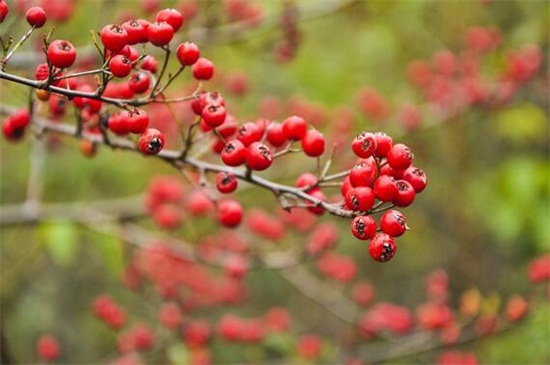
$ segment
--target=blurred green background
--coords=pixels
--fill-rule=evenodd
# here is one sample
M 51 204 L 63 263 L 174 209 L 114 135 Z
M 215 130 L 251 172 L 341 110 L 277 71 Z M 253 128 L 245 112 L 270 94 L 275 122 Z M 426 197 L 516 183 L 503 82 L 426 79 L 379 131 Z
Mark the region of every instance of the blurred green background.
M 321 219 L 337 222 L 342 236 L 338 251 L 356 258 L 360 278 L 371 282 L 377 288 L 377 299 L 413 307 L 422 302 L 425 275 L 439 267 L 449 271 L 453 304 L 459 303 L 460 293 L 475 286 L 487 297 L 496 296 L 504 300 L 514 293 L 529 293 L 532 289 L 526 278 L 526 267 L 532 259 L 550 250 L 548 65 L 549 5 L 547 1 L 346 1 L 321 16 L 313 16 L 299 23 L 301 38 L 295 59 L 283 64 L 274 61 L 273 46 L 283 33 L 277 26 L 261 25 L 234 40 L 207 38 L 201 46 L 205 56 L 213 60 L 220 74 L 245 69 L 251 90 L 244 96 L 225 95 L 239 122 L 256 116 L 261 99 L 275 95 L 284 103 L 295 95 L 330 109 L 346 104 L 353 108 L 356 121 L 352 131 L 383 130 L 415 150 L 415 162 L 426 170 L 430 181 L 427 189 L 406 212 L 412 231 L 400 239 L 399 254 L 388 264 L 378 265 L 371 260 L 365 247 L 348 234 L 348 222 L 328 215 Z M 78 224 L 59 219 L 21 225 L 3 224 L 0 229 L 2 330 L 14 359 L 21 363 L 37 362 L 33 344 L 42 333 L 52 332 L 62 341 L 62 363 L 98 363 L 114 353 L 115 335 L 91 315 L 89 304 L 99 293 L 110 292 L 137 318 L 156 318 L 149 308 L 160 304 L 159 297 L 129 293 L 119 281 L 130 248 L 115 238 L 92 231 Z M 430 126 L 436 116 L 427 111 L 422 115 L 424 126 L 408 132 L 393 116 L 383 124 L 374 124 L 355 110 L 356 91 L 365 85 L 380 91 L 394 106 L 406 101 L 422 103 L 421 95 L 407 80 L 407 64 L 413 59 L 429 59 L 434 52 L 445 48 L 457 53 L 464 49 L 464 33 L 470 26 L 496 26 L 502 33 L 501 45 L 483 60 L 483 75 L 493 79 L 502 70 L 508 49 L 516 49 L 525 44 L 538 44 L 545 56 L 541 69 L 507 106 L 491 110 L 477 106 L 449 122 Z M 16 144 L 1 142 L 0 203 L 4 206 L 25 202 L 32 163 L 44 164 L 40 179 L 44 203 L 104 200 L 136 196 L 144 192 L 152 175 L 176 173 L 160 161 L 102 148 L 93 160 L 80 155 L 76 141 L 65 137 L 45 148 L 30 137 Z M 248 316 L 262 315 L 269 306 L 283 305 L 292 313 L 294 333 L 315 332 L 328 339 L 337 338 L 349 328 L 292 289 L 275 271 L 253 271 L 246 279 L 250 287 L 250 301 L 230 311 Z M 466 344 L 463 348 L 477 353 L 480 363 L 539 364 L 550 362 L 550 317 L 547 303 L 535 309 L 532 317 L 510 333 Z M 55 35 L 73 40 L 77 46 L 89 43 L 89 29 L 98 29 L 128 10 L 147 18 L 137 1 L 78 1 L 74 15 L 65 23 L 55 25 Z M 269 354 L 258 347 L 228 347 L 213 343 L 214 363 L 263 362 Z M 223 3 L 199 1 L 199 14 L 184 30 L 221 26 L 224 22 Z M 0 103 L 24 106 L 29 92 L 25 87 L 0 82 Z M 246 206 L 273 207 L 272 197 L 255 188 L 236 194 Z M 275 170 L 270 176 L 288 182 L 303 168 L 315 169 L 315 162 L 293 157 L 293 166 L 278 177 Z M 427 352 L 396 360 L 395 363 L 433 363 L 438 352 Z M 283 3 L 275 0 L 260 2 L 270 20 L 276 22 Z M 323 0 L 297 1 L 303 17 L 308 18 L 308 11 L 333 4 Z M 339 348 L 337 340 L 327 346 L 324 363 L 333 363 Z M 201 315 L 214 319 L 225 313 L 223 309 L 206 311 Z M 321 129 L 328 133 L 338 121 L 334 114 Z M 208 220 L 199 224 L 199 236 L 213 229 Z M 205 86 L 224 91 L 223 81 L 217 80 Z M 148 359 L 152 363 L 167 362 L 167 358 L 153 354 Z M 174 89 L 190 84 L 190 76 L 186 74 Z M 161 1 L 163 8 L 179 5 L 172 1 Z M 139 218 L 145 226 L 152 227 L 149 218 Z M 22 34 L 23 28 L 13 26 L 13 34 Z M 296 236 L 294 244 L 300 245 L 304 239 Z

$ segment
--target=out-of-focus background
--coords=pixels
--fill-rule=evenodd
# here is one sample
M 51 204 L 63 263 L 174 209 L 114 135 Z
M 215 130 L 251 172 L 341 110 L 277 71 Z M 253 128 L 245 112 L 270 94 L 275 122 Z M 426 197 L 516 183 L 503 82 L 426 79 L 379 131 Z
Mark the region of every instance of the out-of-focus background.
M 479 363 L 540 364 L 549 362 L 550 316 L 548 309 L 548 288 L 528 281 L 528 264 L 550 250 L 548 47 L 550 31 L 548 1 L 274 1 L 115 1 L 42 1 L 52 7 L 52 19 L 68 11 L 67 19 L 52 20 L 56 37 L 69 39 L 80 49 L 90 44 L 90 30 L 131 17 L 153 18 L 146 6 L 176 7 L 189 16 L 178 38 L 195 40 L 216 66 L 216 77 L 204 87 L 221 91 L 238 123 L 263 117 L 279 120 L 300 112 L 332 141 L 341 141 L 333 169 L 348 167 L 353 158 L 345 149 L 357 131 L 384 131 L 413 149 L 416 163 L 429 175 L 428 187 L 405 212 L 411 230 L 398 240 L 399 252 L 392 261 L 382 265 L 370 259 L 366 245 L 350 236 L 349 221 L 325 214 L 320 221 L 334 223 L 340 236 L 336 252 L 354 259 L 357 272 L 350 284 L 327 278 L 310 259 L 302 267 L 339 296 L 349 299 L 353 282 L 368 282 L 375 288 L 377 301 L 390 302 L 413 309 L 425 300 L 425 276 L 437 269 L 446 270 L 450 283 L 449 306 L 459 311 L 465 293 L 480 293 L 478 316 L 501 314 L 512 294 L 546 298 L 530 309 L 529 317 L 506 332 L 460 344 L 457 349 L 475 353 Z M 189 347 L 181 345 L 180 335 L 161 329 L 156 316 L 163 300 L 152 285 L 132 291 L 121 280 L 135 247 L 120 238 L 124 222 L 134 222 L 161 237 L 166 234 L 144 213 L 143 200 L 152 177 L 166 174 L 185 182 L 164 162 L 102 147 L 92 160 L 80 154 L 78 141 L 68 137 L 34 139 L 30 135 L 17 144 L 1 141 L 0 222 L 2 340 L 15 363 L 37 363 L 36 340 L 45 333 L 55 334 L 61 345 L 60 363 L 106 363 L 117 357 L 117 334 L 93 315 L 90 304 L 100 295 L 107 293 L 125 308 L 130 322 L 146 322 L 158 333 L 156 349 L 142 355 L 144 363 L 186 363 Z M 213 325 L 226 313 L 259 318 L 271 307 L 285 307 L 292 317 L 291 335 L 244 346 L 229 344 L 215 337 L 209 345 L 213 364 L 310 361 L 296 356 L 293 345 L 301 334 L 312 333 L 323 337 L 323 353 L 312 362 L 339 363 L 346 351 L 367 363 L 370 345 L 346 323 L 290 284 L 278 270 L 255 270 L 245 277 L 246 299 L 239 304 L 195 309 L 184 316 L 206 319 Z M 315 160 L 292 155 L 265 174 L 274 180 L 291 184 L 300 172 L 316 170 Z M 219 228 L 211 218 L 190 218 L 180 227 L 167 234 L 196 244 Z M 275 215 L 279 214 L 274 196 L 252 186 L 235 193 L 248 209 L 260 206 Z M 24 46 L 10 69 L 31 76 L 36 60 L 31 54 L 34 48 L 41 63 L 39 36 Z M 24 107 L 30 91 L 23 86 L 0 81 L 0 104 Z M 308 233 L 290 232 L 277 247 L 263 238 L 252 238 L 250 244 L 270 251 L 306 245 Z M 389 354 L 388 363 L 435 363 L 440 350 L 429 349 L 393 359 Z M 166 108 L 148 109 L 155 124 L 171 132 L 168 145 L 177 145 L 176 134 Z M 0 24 L 0 33 L 18 36 L 26 30 L 20 17 Z M 173 95 L 191 91 L 195 84 L 188 73 L 172 85 Z M 41 219 L 32 219 L 33 203 L 45 206 Z M 183 105 L 176 112 L 186 124 L 193 120 Z M 7 1 L 14 18 L 19 5 L 34 1 Z M 101 219 L 112 214 L 124 217 L 119 220 Z M 46 104 L 39 111 L 48 116 Z M 71 124 L 71 110 L 64 120 Z M 250 237 L 244 228 L 237 232 Z

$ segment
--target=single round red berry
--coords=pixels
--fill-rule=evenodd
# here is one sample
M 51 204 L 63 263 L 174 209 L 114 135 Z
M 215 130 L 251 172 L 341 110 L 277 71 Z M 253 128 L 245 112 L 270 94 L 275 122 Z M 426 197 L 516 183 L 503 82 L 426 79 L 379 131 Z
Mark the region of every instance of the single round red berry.
M 353 151 L 358 157 L 363 158 L 368 158 L 373 154 L 377 147 L 376 138 L 373 133 L 363 132 L 358 135 L 355 138 L 352 142 L 351 146 Z
M 101 40 L 106 49 L 110 51 L 115 53 L 121 51 L 128 43 L 128 34 L 124 28 L 116 24 L 110 24 L 103 27 L 100 33 Z
M 215 128 L 223 124 L 226 118 L 226 110 L 224 106 L 217 104 L 209 104 L 203 109 L 202 114 L 202 118 L 207 125 L 212 128 Z
M 109 116 L 109 118 L 107 124 L 108 129 L 112 131 L 114 133 L 118 135 L 122 135 L 130 133 L 130 127 L 128 121 L 128 119 L 123 117 L 122 116 L 120 112 L 116 112 Z
M 174 30 L 171 25 L 165 22 L 154 22 L 156 23 L 151 23 L 147 29 L 147 33 L 149 41 L 152 44 L 159 47 L 167 45 L 172 39 L 174 35 Z
M 297 116 L 292 116 L 287 118 L 282 122 L 283 134 L 287 140 L 300 140 L 306 136 L 307 130 L 307 125 L 306 121 L 302 118 Z
M 60 352 L 60 348 L 58 340 L 54 337 L 50 335 L 41 336 L 36 345 L 36 349 L 38 354 L 42 360 L 47 361 L 55 361 L 59 356 Z
M 248 146 L 246 152 L 245 161 L 248 167 L 253 170 L 261 171 L 266 169 L 271 166 L 273 160 L 273 156 L 271 150 L 266 145 L 259 142 L 255 142 Z
M 318 182 L 318 178 L 314 175 L 311 173 L 307 172 L 300 175 L 299 175 L 295 183 L 295 186 L 299 188 L 309 188 L 304 191 L 308 191 L 312 190 L 312 187 L 316 186 Z
M 140 134 L 146 131 L 149 123 L 149 118 L 147 113 L 143 110 L 138 109 L 134 109 L 130 111 L 125 110 L 121 112 L 121 117 L 126 119 L 127 127 L 130 133 Z
M 374 135 L 376 140 L 376 144 L 377 146 L 374 152 L 374 155 L 378 157 L 385 157 L 393 146 L 393 139 L 389 136 L 386 134 L 382 132 L 375 132 Z
M 245 146 L 248 146 L 254 142 L 259 142 L 262 137 L 262 132 L 259 126 L 255 123 L 251 122 L 247 122 L 239 127 L 237 131 L 237 139 L 241 141 Z
M 177 49 L 176 54 L 178 60 L 182 66 L 190 66 L 196 63 L 200 57 L 200 52 L 199 47 L 194 43 L 190 42 L 186 42 L 179 45 Z
M 416 193 L 422 192 L 425 188 L 427 184 L 428 180 L 427 176 L 423 170 L 414 166 L 410 166 L 403 174 L 403 179 L 409 182 L 413 187 Z
M 323 154 L 325 149 L 325 140 L 323 134 L 313 129 L 309 130 L 301 141 L 302 148 L 305 154 L 310 157 L 317 157 Z
M 141 69 L 148 71 L 154 74 L 157 72 L 158 68 L 158 62 L 154 56 L 149 55 L 144 58 L 141 64 Z
M 350 182 L 353 187 L 364 186 L 373 187 L 374 183 L 377 173 L 377 168 L 376 163 L 374 159 L 370 159 L 356 165 L 351 169 L 349 177 L 350 178 Z
M 54 67 L 61 68 L 68 68 L 75 62 L 76 58 L 76 50 L 74 46 L 69 42 L 65 40 L 54 40 L 48 47 L 47 55 L 50 62 Z
M 405 207 L 411 205 L 415 198 L 415 191 L 412 185 L 408 182 L 404 180 L 396 180 L 397 191 L 398 190 L 396 195 L 392 202 L 399 207 Z
M 234 140 L 227 143 L 221 152 L 221 158 L 224 163 L 229 166 L 239 166 L 244 162 L 246 154 L 246 147 L 240 140 Z
M 361 240 L 367 240 L 371 239 L 375 236 L 377 227 L 376 222 L 372 216 L 369 215 L 365 216 L 358 216 L 354 218 L 351 222 L 351 230 L 353 235 L 357 238 Z
M 134 73 L 133 73 L 128 81 L 128 86 L 134 93 L 139 94 L 146 92 L 150 86 L 150 79 L 149 75 L 145 72 L 139 71 Z
M 387 154 L 387 160 L 390 167 L 396 170 L 404 170 L 408 168 L 412 163 L 414 156 L 411 151 L 406 145 L 402 144 L 395 144 Z
M 145 131 L 145 132 L 141 134 L 138 142 L 138 146 L 140 150 L 143 154 L 150 155 L 154 155 L 159 153 L 162 149 L 164 145 L 165 139 L 163 134 L 156 129 L 150 128 Z
M 209 60 L 205 58 L 200 58 L 192 65 L 192 73 L 194 78 L 198 80 L 209 80 L 213 77 L 214 73 L 214 64 Z
M 231 228 L 238 226 L 241 222 L 243 213 L 243 209 L 240 203 L 234 200 L 225 200 L 220 202 L 219 203 L 217 209 L 217 218 L 220 223 L 225 226 Z
M 393 237 L 398 237 L 405 233 L 407 229 L 406 220 L 405 216 L 400 212 L 396 210 L 389 210 L 384 213 L 380 219 L 380 226 L 383 232 Z
M 7 15 L 9 11 L 8 5 L 7 4 L 4 0 L 0 0 L 0 23 L 2 23 Z
M 144 43 L 148 41 L 147 30 L 149 23 L 145 21 L 145 23 L 134 19 L 132 19 L 125 22 L 121 25 L 123 29 L 127 32 L 128 37 L 127 42 L 128 45 L 134 45 L 140 43 Z
M 287 140 L 283 132 L 282 125 L 281 123 L 275 122 L 270 122 L 267 128 L 268 128 L 267 135 L 266 137 L 268 142 L 275 147 L 277 147 L 281 146 L 287 142 Z
M 110 70 L 112 74 L 116 77 L 123 78 L 129 75 L 131 71 L 132 67 L 132 63 L 130 59 L 122 55 L 117 55 L 112 57 L 109 63 Z
M 226 172 L 219 172 L 216 177 L 216 186 L 218 190 L 222 193 L 226 194 L 235 191 L 238 185 L 238 181 L 234 174 Z
M 372 258 L 377 261 L 382 262 L 386 262 L 390 260 L 395 256 L 397 249 L 394 238 L 384 233 L 377 233 L 374 237 L 369 243 L 369 253 Z
M 30 8 L 29 8 L 27 12 L 26 13 L 26 19 L 29 24 L 30 25 L 35 28 L 39 28 L 43 26 L 45 23 L 47 19 L 45 10 L 41 7 L 39 6 L 35 6 Z
M 358 187 L 349 189 L 345 197 L 346 205 L 350 210 L 365 212 L 371 209 L 374 203 L 375 198 L 374 191 L 369 187 Z
M 174 32 L 178 31 L 182 27 L 184 20 L 183 15 L 178 10 L 174 9 L 163 9 L 156 14 L 156 21 L 160 23 L 165 22 L 172 27 Z
M 389 175 L 381 175 L 375 180 L 374 187 L 375 195 L 380 201 L 387 202 L 393 201 L 397 194 L 398 190 L 395 181 L 394 177 Z

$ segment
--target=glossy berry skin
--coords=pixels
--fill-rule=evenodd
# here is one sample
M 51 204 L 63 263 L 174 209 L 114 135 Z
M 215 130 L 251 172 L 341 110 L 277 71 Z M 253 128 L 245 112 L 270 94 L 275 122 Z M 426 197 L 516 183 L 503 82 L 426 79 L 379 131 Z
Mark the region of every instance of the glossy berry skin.
M 377 168 L 376 163 L 373 159 L 367 161 L 359 163 L 352 168 L 349 176 L 351 185 L 354 187 L 363 186 L 373 187 L 375 180 L 377 172 Z
M 351 210 L 364 212 L 370 210 L 374 203 L 375 198 L 374 191 L 369 187 L 358 187 L 349 189 L 345 197 L 346 206 Z
M 9 11 L 8 5 L 7 4 L 4 0 L 0 0 L 0 23 L 2 23 L 7 15 Z
M 145 72 L 140 71 L 133 73 L 130 77 L 128 81 L 128 86 L 134 93 L 138 94 L 145 93 L 149 89 L 150 85 L 150 79 L 149 75 Z
M 132 63 L 130 59 L 122 55 L 117 55 L 112 57 L 109 63 L 109 67 L 113 76 L 123 78 L 129 75 L 132 69 Z
M 406 145 L 402 144 L 395 144 L 387 154 L 387 160 L 390 167 L 396 170 L 404 170 L 411 166 L 414 156 L 411 151 Z
M 55 67 L 60 68 L 65 68 L 69 67 L 73 64 L 76 59 L 76 50 L 74 46 L 69 42 L 64 40 L 54 40 L 48 47 L 47 54 L 51 64 Z
M 282 124 L 281 124 L 277 122 L 270 122 L 268 126 L 268 130 L 266 138 L 269 143 L 275 147 L 277 147 L 281 146 L 287 142 L 287 140 L 284 134 L 283 133 Z
M 241 222 L 243 214 L 243 209 L 240 203 L 234 200 L 224 200 L 219 203 L 217 209 L 217 218 L 220 223 L 225 226 L 231 228 L 238 226 Z
M 158 61 L 154 57 L 149 55 L 144 58 L 141 65 L 141 69 L 148 71 L 154 74 L 157 72 L 158 68 Z
M 174 35 L 174 29 L 168 23 L 164 22 L 154 22 L 156 23 L 151 23 L 147 29 L 147 35 L 150 43 L 156 46 L 161 47 L 167 45 L 172 39 Z
M 351 230 L 353 235 L 357 238 L 361 240 L 367 240 L 371 239 L 375 236 L 376 232 L 377 226 L 376 222 L 372 216 L 368 215 L 366 216 L 358 216 L 354 218 L 351 222 Z
M 234 140 L 227 143 L 221 152 L 221 158 L 224 163 L 229 166 L 233 166 L 233 167 L 241 165 L 245 161 L 246 151 L 246 147 L 240 140 Z
M 106 49 L 110 51 L 115 53 L 121 51 L 128 43 L 128 34 L 124 28 L 118 25 L 114 24 L 110 24 L 103 27 L 100 33 L 101 40 Z
M 178 10 L 174 9 L 163 9 L 156 14 L 156 21 L 160 23 L 165 22 L 172 27 L 174 32 L 176 32 L 182 27 L 184 20 L 183 15 Z
M 374 189 L 375 195 L 380 201 L 387 202 L 391 202 L 396 196 L 398 192 L 397 186 L 393 177 L 388 175 L 380 175 L 376 180 L 374 184 Z
M 216 186 L 218 190 L 219 191 L 224 194 L 227 194 L 232 192 L 235 191 L 238 185 L 238 181 L 234 174 L 225 172 L 219 172 L 216 177 Z
M 373 133 L 363 132 L 358 135 L 355 138 L 352 142 L 351 147 L 353 151 L 358 157 L 363 158 L 367 158 L 372 156 L 377 147 L 376 138 Z
M 323 134 L 313 129 L 309 130 L 301 141 L 302 148 L 305 154 L 310 157 L 317 157 L 323 154 L 325 149 L 325 140 Z
M 245 158 L 245 162 L 248 167 L 253 170 L 260 171 L 264 170 L 271 166 L 273 160 L 273 156 L 271 150 L 266 145 L 259 142 L 255 142 L 247 147 Z
M 198 46 L 194 43 L 190 42 L 186 42 L 179 45 L 176 51 L 176 55 L 179 62 L 182 66 L 190 66 L 196 63 L 200 57 L 200 50 Z
M 148 41 L 147 30 L 149 23 L 147 22 L 141 22 L 137 20 L 132 19 L 125 22 L 121 25 L 123 29 L 127 32 L 128 37 L 127 38 L 127 45 L 134 45 L 140 43 L 144 43 Z
M 202 111 L 202 118 L 207 125 L 212 128 L 215 128 L 221 125 L 225 121 L 226 117 L 226 110 L 224 106 L 217 104 L 208 104 Z
M 123 118 L 120 112 L 116 112 L 111 115 L 108 120 L 107 125 L 108 129 L 114 133 L 118 135 L 122 135 L 130 133 L 130 129 L 129 127 L 127 118 Z
M 211 61 L 206 58 L 202 57 L 195 62 L 192 67 L 192 73 L 193 77 L 197 80 L 209 80 L 213 77 L 214 73 L 214 65 Z
M 254 142 L 259 142 L 262 137 L 262 132 L 258 125 L 252 122 L 247 122 L 238 128 L 237 133 L 237 139 L 241 141 L 245 146 L 248 146 Z
M 369 243 L 369 253 L 371 257 L 375 260 L 379 262 L 386 262 L 392 259 L 395 255 L 397 248 L 394 238 L 384 233 L 377 233 L 374 237 Z
M 376 140 L 376 144 L 377 146 L 374 152 L 374 155 L 378 157 L 386 157 L 388 153 L 391 149 L 393 145 L 393 139 L 389 136 L 386 134 L 382 132 L 375 132 L 374 135 Z
M 414 166 L 410 166 L 403 174 L 403 179 L 409 182 L 413 187 L 416 193 L 419 193 L 423 191 L 427 185 L 428 180 L 427 176 L 423 170 Z
M 130 133 L 140 134 L 146 131 L 149 123 L 149 118 L 147 113 L 143 110 L 138 109 L 134 109 L 130 111 L 124 110 L 121 113 L 121 118 L 125 118 L 125 123 Z
M 26 13 L 26 19 L 29 25 L 35 28 L 39 28 L 43 26 L 47 20 L 46 13 L 42 7 L 38 6 L 34 6 L 34 7 L 29 8 L 27 12 Z
M 414 201 L 415 197 L 415 191 L 412 185 L 408 182 L 404 180 L 397 180 L 396 184 L 398 192 L 392 202 L 398 207 L 406 207 L 410 205 Z
M 306 121 L 302 118 L 297 116 L 292 116 L 287 118 L 282 122 L 283 134 L 287 140 L 300 140 L 306 136 L 307 130 L 307 125 Z
M 405 216 L 400 212 L 396 210 L 389 210 L 384 213 L 380 219 L 380 226 L 382 231 L 390 236 L 394 237 L 398 237 L 404 234 L 407 229 L 406 220 Z
M 163 134 L 156 129 L 150 128 L 140 135 L 138 143 L 139 150 L 146 155 L 156 155 L 161 151 L 164 146 L 165 139 Z

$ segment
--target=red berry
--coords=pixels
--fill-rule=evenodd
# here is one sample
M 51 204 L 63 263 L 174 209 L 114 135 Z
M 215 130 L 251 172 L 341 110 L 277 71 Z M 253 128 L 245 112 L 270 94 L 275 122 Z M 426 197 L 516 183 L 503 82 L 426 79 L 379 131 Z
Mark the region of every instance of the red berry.
M 54 337 L 50 335 L 42 335 L 38 341 L 36 347 L 37 352 L 40 358 L 45 361 L 52 361 L 56 360 L 59 356 L 60 350 L 58 340 Z
M 136 48 L 132 46 L 128 45 L 127 44 L 124 48 L 115 54 L 113 55 L 122 55 L 128 58 L 131 62 L 137 61 L 140 55 Z
M 141 65 L 141 68 L 154 74 L 157 72 L 158 68 L 158 61 L 154 57 L 149 55 L 144 58 Z
M 353 188 L 350 181 L 349 175 L 345 177 L 342 183 L 341 190 L 341 195 L 345 197 L 350 189 Z
M 303 335 L 298 344 L 298 348 L 297 350 L 300 355 L 301 356 L 308 359 L 312 359 L 318 356 L 321 352 L 322 348 L 322 344 L 321 340 L 318 336 L 312 335 Z
M 150 78 L 148 74 L 145 72 L 139 71 L 134 73 L 133 73 L 128 81 L 128 85 L 129 87 L 134 93 L 139 94 L 146 92 L 149 88 L 150 84 Z
M 25 130 L 28 125 L 30 121 L 30 117 L 28 111 L 25 109 L 20 109 L 6 119 L 2 127 L 2 132 L 5 138 L 9 141 L 15 141 L 21 139 L 24 135 Z
M 34 7 L 29 8 L 26 14 L 26 19 L 29 24 L 30 25 L 35 28 L 39 28 L 43 26 L 45 23 L 47 19 L 46 17 L 46 13 L 42 7 L 38 6 L 34 6 Z
M 192 73 L 194 78 L 198 80 L 209 80 L 213 77 L 214 71 L 214 64 L 209 60 L 205 58 L 200 58 L 192 65 Z
M 239 166 L 244 162 L 246 154 L 246 147 L 240 140 L 234 140 L 227 143 L 221 152 L 221 158 L 224 163 L 229 166 Z
M 268 128 L 267 136 L 266 137 L 268 142 L 272 145 L 276 147 L 282 146 L 287 140 L 284 134 L 283 133 L 282 124 L 281 124 L 277 122 L 270 122 L 267 128 Z
M 325 145 L 325 140 L 323 134 L 313 129 L 309 130 L 301 141 L 302 148 L 305 154 L 310 157 L 318 157 L 324 153 Z
M 353 151 L 358 157 L 363 158 L 367 158 L 371 156 L 377 148 L 377 144 L 375 135 L 371 133 L 365 132 L 358 134 L 352 142 L 351 146 Z
M 214 128 L 219 126 L 225 122 L 226 116 L 226 110 L 224 106 L 217 104 L 208 104 L 202 111 L 202 118 L 209 127 Z
M 351 223 L 351 230 L 353 235 L 357 238 L 361 240 L 367 240 L 372 238 L 375 236 L 377 227 L 376 222 L 372 216 L 369 215 L 365 216 L 358 216 L 353 219 Z
M 140 43 L 144 43 L 148 41 L 147 30 L 149 23 L 143 20 L 139 21 L 134 19 L 132 19 L 125 22 L 120 26 L 126 31 L 128 36 L 127 41 L 127 45 L 134 45 Z
M 226 172 L 219 172 L 216 177 L 216 186 L 218 190 L 222 193 L 226 194 L 235 191 L 238 185 L 238 181 L 234 174 Z
M 398 193 L 397 186 L 393 177 L 388 175 L 380 175 L 376 180 L 374 184 L 374 189 L 376 197 L 381 201 L 386 202 L 394 201 L 393 200 Z
M 370 159 L 356 165 L 351 169 L 349 177 L 350 178 L 350 182 L 353 187 L 364 186 L 373 187 L 374 183 L 377 173 L 377 168 L 376 163 L 374 159 Z
M 399 207 L 405 207 L 410 205 L 414 201 L 415 197 L 415 191 L 412 185 L 408 182 L 404 180 L 397 180 L 396 184 L 398 192 L 392 202 Z
M 307 173 L 302 173 L 297 179 L 295 185 L 296 187 L 301 188 L 306 188 L 310 187 L 310 188 L 305 190 L 306 191 L 312 190 L 311 186 L 312 187 L 317 185 L 318 180 L 316 176 L 310 173 L 306 172 Z
M 183 325 L 183 342 L 191 348 L 197 348 L 204 347 L 208 342 L 212 336 L 211 329 L 208 323 L 200 320 L 196 320 Z
M 273 160 L 273 156 L 271 150 L 265 145 L 259 142 L 253 142 L 249 147 L 248 145 L 246 152 L 245 161 L 248 167 L 253 170 L 261 171 L 266 169 L 271 166 Z
M 10 122 L 12 123 L 14 128 L 26 128 L 30 122 L 30 115 L 27 109 L 19 109 L 14 113 L 10 116 L 7 118 L 12 121 Z
M 128 43 L 128 34 L 124 28 L 118 25 L 114 24 L 110 24 L 103 27 L 100 33 L 101 40 L 106 49 L 110 51 L 115 53 L 121 51 Z
M 109 117 L 107 125 L 109 130 L 118 135 L 123 135 L 129 133 L 130 133 L 130 131 L 127 118 L 122 117 L 120 112 L 115 112 Z
M 306 136 L 307 130 L 307 125 L 306 121 L 302 118 L 297 116 L 291 116 L 283 121 L 282 125 L 284 137 L 288 140 L 300 140 Z
M 378 233 L 369 243 L 369 253 L 371 257 L 375 260 L 380 262 L 384 262 L 388 261 L 393 258 L 397 250 L 394 238 L 384 233 Z
M 345 197 L 346 205 L 350 210 L 365 212 L 371 209 L 373 205 L 375 197 L 374 192 L 370 187 L 358 187 L 349 189 Z
M 380 226 L 383 232 L 393 237 L 398 237 L 405 233 L 407 229 L 406 220 L 405 216 L 400 212 L 396 210 L 389 210 L 384 213 L 380 219 Z
M 61 68 L 65 68 L 69 67 L 73 64 L 76 59 L 76 50 L 72 44 L 67 41 L 63 40 L 54 40 L 48 47 L 47 55 L 50 62 L 54 67 Z
M 121 117 L 126 119 L 126 122 L 129 132 L 137 134 L 140 134 L 146 131 L 149 123 L 149 118 L 147 113 L 144 110 L 134 109 L 130 111 L 125 110 L 121 112 Z
M 326 197 L 324 193 L 319 189 L 314 189 L 310 191 L 307 194 L 323 202 L 326 201 Z M 319 215 L 323 214 L 325 210 L 322 206 L 318 205 L 314 205 L 313 203 L 308 202 L 305 204 L 312 205 L 312 206 L 307 208 L 309 211 L 317 215 Z
M 411 166 L 404 171 L 403 179 L 409 182 L 413 187 L 416 193 L 422 192 L 425 188 L 427 184 L 428 180 L 427 176 L 422 169 L 415 167 Z
M 154 155 L 159 153 L 162 149 L 164 145 L 165 139 L 163 134 L 159 131 L 152 128 L 148 128 L 145 132 L 141 134 L 138 142 L 138 146 L 140 150 L 143 154 L 150 155 Z
M 247 122 L 237 129 L 237 139 L 241 141 L 245 146 L 248 146 L 254 142 L 259 142 L 262 137 L 262 132 L 259 126 L 252 122 Z
M 127 76 L 130 74 L 132 67 L 132 63 L 130 59 L 122 55 L 117 55 L 112 57 L 109 64 L 110 69 L 113 76 L 122 78 Z
M 217 218 L 220 223 L 227 227 L 232 228 L 237 226 L 241 223 L 243 213 L 243 209 L 240 203 L 234 200 L 225 200 L 218 203 L 217 214 Z
M 8 5 L 7 4 L 4 0 L 0 0 L 0 23 L 2 23 L 7 15 L 9 11 Z
M 377 146 L 373 154 L 379 157 L 385 157 L 393 146 L 393 139 L 389 136 L 386 134 L 382 132 L 376 132 L 374 134 L 376 141 L 376 146 Z
M 178 10 L 174 9 L 163 9 L 156 14 L 156 21 L 160 23 L 165 22 L 172 27 L 174 32 L 178 31 L 182 27 L 184 20 L 182 14 Z
M 198 46 L 194 43 L 186 42 L 179 45 L 177 49 L 176 54 L 178 60 L 182 66 L 190 66 L 196 63 L 200 56 L 200 51 Z
M 414 156 L 411 151 L 406 145 L 402 144 L 395 144 L 387 154 L 387 160 L 390 167 L 396 170 L 404 170 L 408 168 L 412 163 Z
M 150 43 L 156 46 L 162 47 L 168 44 L 172 39 L 174 35 L 174 30 L 171 25 L 165 22 L 154 22 L 156 23 L 151 23 L 147 29 L 147 35 Z

